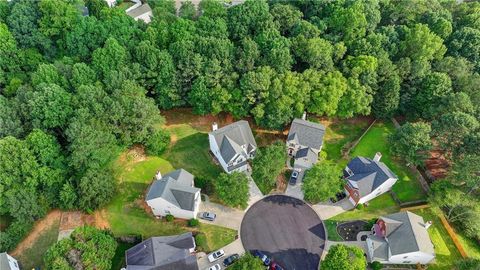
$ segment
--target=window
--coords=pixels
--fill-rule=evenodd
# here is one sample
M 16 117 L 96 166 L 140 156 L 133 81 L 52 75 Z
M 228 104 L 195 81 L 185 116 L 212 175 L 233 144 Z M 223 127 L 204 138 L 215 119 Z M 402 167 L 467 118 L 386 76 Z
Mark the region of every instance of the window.
M 409 258 L 408 257 L 408 256 L 404 256 L 403 259 Z
M 406 264 L 410 264 L 412 262 L 410 261 L 403 261 L 402 263 Z

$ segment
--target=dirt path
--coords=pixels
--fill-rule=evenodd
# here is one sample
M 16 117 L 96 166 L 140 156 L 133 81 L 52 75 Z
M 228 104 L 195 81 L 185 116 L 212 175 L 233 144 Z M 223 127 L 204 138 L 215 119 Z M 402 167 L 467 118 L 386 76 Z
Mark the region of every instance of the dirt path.
M 33 244 L 41 234 L 42 232 L 46 230 L 50 227 L 58 220 L 60 220 L 62 212 L 59 210 L 53 210 L 47 214 L 44 218 L 36 222 L 27 237 L 20 242 L 15 249 L 11 254 L 14 257 L 19 255 L 32 246 Z

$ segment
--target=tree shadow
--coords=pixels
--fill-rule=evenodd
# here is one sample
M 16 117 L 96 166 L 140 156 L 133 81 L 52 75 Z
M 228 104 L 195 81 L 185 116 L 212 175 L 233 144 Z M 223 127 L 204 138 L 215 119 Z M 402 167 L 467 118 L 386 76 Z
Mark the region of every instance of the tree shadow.
M 264 198 L 263 201 L 272 203 L 280 205 L 291 205 L 295 207 L 303 206 L 307 204 L 303 201 L 299 199 L 293 197 L 282 195 L 273 195 Z

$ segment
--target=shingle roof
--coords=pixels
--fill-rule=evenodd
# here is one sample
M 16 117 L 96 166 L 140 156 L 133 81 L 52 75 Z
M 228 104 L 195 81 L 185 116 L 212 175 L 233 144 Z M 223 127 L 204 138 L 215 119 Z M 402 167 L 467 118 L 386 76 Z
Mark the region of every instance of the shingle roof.
M 318 154 L 315 152 L 310 148 L 303 148 L 299 150 L 298 150 L 295 156 L 294 168 L 295 167 L 304 168 L 308 168 L 312 167 L 312 165 L 316 163 L 318 159 Z
M 196 256 L 190 253 L 190 249 L 194 248 L 195 246 L 191 231 L 180 235 L 159 237 L 153 237 L 146 240 L 127 250 L 125 254 L 126 258 L 127 270 L 153 269 L 158 270 L 174 270 L 178 269 L 193 270 L 198 270 Z
M 241 120 L 231 124 L 218 129 L 214 131 L 210 132 L 214 137 L 217 143 L 220 148 L 220 153 L 222 157 L 227 163 L 237 154 L 243 154 L 242 146 L 244 146 L 247 151 L 251 151 L 257 147 L 253 134 L 247 121 Z
M 371 259 L 371 261 L 387 261 L 388 259 L 388 244 L 384 238 L 373 235 L 369 235 L 368 238 L 371 240 L 373 248 L 373 255 Z
M 377 188 L 386 181 L 391 178 L 397 178 L 397 176 L 382 162 L 372 160 L 368 158 L 362 157 L 356 157 L 350 161 L 347 166 L 354 174 L 350 176 L 344 172 L 348 180 L 356 183 L 359 190 L 359 195 L 362 197 L 370 193 Z
M 305 120 L 296 118 L 292 122 L 287 139 L 287 141 L 295 141 L 296 143 L 306 147 L 308 147 L 319 150 L 323 143 L 323 137 L 325 132 L 325 128 L 322 124 L 310 122 Z
M 7 253 L 5 252 L 1 253 L 0 254 L 0 269 L 3 270 L 9 270 L 11 269 L 8 261 Z
M 422 217 L 413 213 L 407 211 L 405 212 L 400 212 L 382 217 L 380 218 L 386 222 L 387 233 L 386 237 L 388 241 L 392 255 L 401 254 L 418 251 L 424 252 L 428 254 L 434 254 L 434 248 L 425 225 L 425 223 Z
M 152 12 L 152 10 L 148 4 L 146 3 L 134 9 L 128 12 L 127 11 L 127 16 L 128 15 L 133 18 L 136 18 L 146 13 L 151 12 Z
M 182 209 L 186 210 L 193 211 L 195 206 L 195 195 L 200 189 L 193 186 L 194 180 L 194 176 L 185 170 L 183 169 L 179 169 L 172 172 L 164 176 L 159 180 L 155 180 L 152 184 L 146 196 L 146 201 L 148 201 L 160 197 Z

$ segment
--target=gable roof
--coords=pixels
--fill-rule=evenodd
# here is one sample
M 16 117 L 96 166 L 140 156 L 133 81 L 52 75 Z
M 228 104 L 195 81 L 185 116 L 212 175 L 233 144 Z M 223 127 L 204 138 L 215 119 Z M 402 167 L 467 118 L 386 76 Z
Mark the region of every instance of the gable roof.
M 373 235 L 369 235 L 368 237 L 371 241 L 371 243 L 373 248 L 373 252 L 372 256 L 371 261 L 387 261 L 388 259 L 388 244 L 387 242 L 384 238 Z
M 420 251 L 429 254 L 434 254 L 434 248 L 429 236 L 427 229 L 425 227 L 425 223 L 422 217 L 411 212 L 406 211 L 384 216 L 386 217 L 379 217 L 386 222 L 387 232 L 386 238 L 388 239 L 389 244 L 392 255 L 402 254 L 411 252 Z M 394 227 L 389 230 L 389 226 Z
M 195 206 L 195 195 L 201 189 L 193 187 L 194 181 L 194 176 L 182 168 L 169 173 L 164 176 L 159 180 L 155 180 L 148 191 L 145 200 L 147 201 L 158 198 L 162 198 L 176 206 L 184 210 L 193 211 Z
M 142 15 L 150 12 L 151 14 L 152 10 L 148 4 L 146 3 L 134 9 L 127 12 L 127 16 L 128 15 L 133 18 L 136 18 Z
M 296 155 L 295 156 L 294 167 L 309 168 L 318 161 L 318 154 L 312 150 L 313 149 L 306 147 L 308 148 L 303 148 L 297 151 Z
M 254 138 L 253 134 L 247 121 L 241 120 L 231 124 L 218 129 L 209 133 L 214 137 L 216 142 L 220 149 L 220 153 L 224 161 L 229 162 L 235 155 L 244 153 L 242 146 L 249 152 L 257 148 L 257 145 Z
M 292 122 L 287 139 L 287 141 L 293 141 L 298 144 L 303 146 L 308 147 L 315 149 L 320 149 L 323 143 L 323 137 L 325 133 L 325 127 L 321 124 L 308 121 L 301 119 L 296 118 Z
M 347 166 L 353 173 L 353 175 L 348 175 L 348 173 L 344 172 L 346 179 L 350 181 L 355 182 L 358 189 L 361 197 L 365 196 L 369 194 L 389 179 L 392 178 L 398 179 L 396 175 L 382 162 L 378 161 L 374 161 L 368 158 L 362 157 L 356 157 L 350 161 Z
M 196 256 L 190 253 L 190 249 L 194 248 L 195 246 L 191 231 L 180 235 L 159 237 L 152 237 L 144 241 L 129 249 L 125 253 L 127 270 L 147 269 L 164 270 L 173 270 L 177 269 L 194 270 L 198 270 Z

